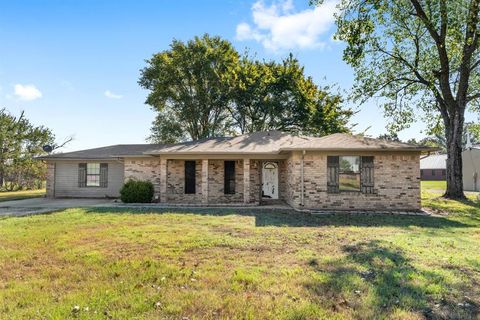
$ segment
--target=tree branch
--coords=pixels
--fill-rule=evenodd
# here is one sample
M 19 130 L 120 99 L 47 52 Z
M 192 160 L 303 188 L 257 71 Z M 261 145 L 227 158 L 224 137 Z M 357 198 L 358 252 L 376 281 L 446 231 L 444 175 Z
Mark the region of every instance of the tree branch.
M 410 0 L 416 12 L 416 14 L 424 24 L 428 31 L 431 36 L 435 42 L 437 49 L 441 66 L 441 70 L 437 76 L 439 80 L 441 90 L 447 106 L 454 106 L 456 105 L 451 88 L 449 83 L 450 73 L 449 58 L 446 50 L 445 35 L 437 32 L 433 24 L 426 14 L 418 0 Z M 442 19 L 441 28 L 446 28 L 446 22 Z M 445 12 L 442 14 L 446 15 L 446 3 L 443 4 Z
M 67 137 L 61 144 L 54 144 L 52 147 L 52 151 L 55 150 L 62 148 L 69 143 L 74 140 L 73 136 L 71 136 Z

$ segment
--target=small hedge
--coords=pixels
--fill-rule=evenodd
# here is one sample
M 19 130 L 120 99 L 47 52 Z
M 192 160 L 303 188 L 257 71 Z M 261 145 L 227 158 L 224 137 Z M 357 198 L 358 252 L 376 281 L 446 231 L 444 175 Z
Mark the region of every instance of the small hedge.
M 153 185 L 150 181 L 146 181 L 128 180 L 123 186 L 120 191 L 120 199 L 125 203 L 151 203 L 154 193 L 154 189 Z

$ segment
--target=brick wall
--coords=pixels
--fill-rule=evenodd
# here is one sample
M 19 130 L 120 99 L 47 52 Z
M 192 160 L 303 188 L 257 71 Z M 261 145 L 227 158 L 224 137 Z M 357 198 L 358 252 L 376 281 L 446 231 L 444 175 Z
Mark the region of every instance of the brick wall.
M 229 203 L 243 203 L 244 199 L 243 160 L 235 160 L 235 194 L 224 194 L 224 160 L 209 160 L 208 169 L 208 203 L 214 204 Z M 166 181 L 167 187 L 164 198 L 166 203 L 201 203 L 203 198 L 202 189 L 202 160 L 196 160 L 196 194 L 184 194 L 184 164 L 185 160 L 167 160 L 167 177 Z M 259 160 L 250 160 L 250 203 L 259 203 L 260 199 L 260 173 L 261 165 Z
M 301 162 L 299 157 L 293 157 L 293 156 L 285 161 L 285 170 L 286 190 L 285 194 L 284 199 L 289 205 L 294 206 L 298 206 L 301 202 L 300 185 L 301 187 Z
M 261 161 L 259 160 L 250 160 L 250 203 L 252 203 L 259 204 L 261 199 Z
M 185 160 L 167 160 L 167 185 L 166 202 L 177 203 L 200 203 L 202 200 L 202 160 L 195 160 L 195 194 L 185 194 L 185 168 L 184 166 Z
M 139 180 L 147 180 L 153 182 L 155 192 L 155 196 L 158 196 L 160 191 L 160 158 L 124 158 L 124 180 L 126 181 L 130 179 Z
M 315 152 L 307 152 L 304 161 L 304 208 L 348 210 L 354 209 L 369 210 L 414 210 L 420 208 L 420 186 L 419 153 L 363 153 L 358 155 L 374 155 L 374 194 L 365 194 L 358 192 L 327 193 L 326 167 L 327 153 Z M 202 160 L 196 160 L 196 194 L 184 194 L 184 160 L 167 160 L 166 193 L 162 201 L 174 203 L 201 203 L 203 198 L 202 191 Z M 217 203 L 243 203 L 244 197 L 243 160 L 237 160 L 235 165 L 236 175 L 235 194 L 229 195 L 224 195 L 224 160 L 209 160 L 208 173 L 208 202 L 213 204 Z M 297 208 L 301 208 L 301 153 L 295 152 L 286 160 L 279 160 L 279 198 L 284 200 L 289 204 Z M 133 178 L 152 181 L 155 187 L 156 196 L 160 191 L 160 158 L 150 159 L 137 159 L 125 159 L 125 179 Z M 259 203 L 261 195 L 261 172 L 263 160 L 250 160 L 250 203 Z M 49 163 L 48 172 L 53 176 L 53 165 Z M 47 178 L 47 194 L 51 194 L 51 187 L 48 182 Z
M 240 203 L 244 201 L 244 193 L 243 170 L 243 160 L 235 160 L 235 194 L 224 194 L 224 160 L 209 160 L 208 179 L 208 203 Z
M 420 185 L 419 154 L 408 153 L 402 154 L 394 153 L 360 154 L 362 155 L 374 155 L 374 194 L 368 194 L 353 192 L 327 193 L 327 183 L 326 170 L 327 153 L 306 153 L 304 161 L 304 202 L 305 208 L 348 210 L 352 209 L 379 210 L 415 210 L 420 209 Z M 297 153 L 287 160 L 287 180 L 289 189 L 287 200 L 293 206 L 300 207 L 301 201 L 301 155 Z
M 46 196 L 49 197 L 54 197 L 54 188 L 55 168 L 55 162 L 48 161 L 47 164 L 46 186 Z

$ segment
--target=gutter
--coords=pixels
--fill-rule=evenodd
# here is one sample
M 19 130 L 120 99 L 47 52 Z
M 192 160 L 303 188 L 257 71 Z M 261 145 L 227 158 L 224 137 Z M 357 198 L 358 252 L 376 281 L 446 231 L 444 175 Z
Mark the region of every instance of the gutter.
M 290 151 L 306 151 L 329 152 L 367 152 L 365 153 L 372 152 L 420 152 L 424 153 L 437 151 L 435 150 L 423 148 L 396 148 L 398 149 L 392 148 L 301 148 L 297 148 L 289 147 L 287 148 L 279 148 L 280 152 L 285 151 L 289 152 Z
M 99 158 L 90 158 L 86 157 L 82 158 L 80 157 L 72 158 L 52 157 L 36 157 L 35 160 L 50 161 L 121 161 L 124 159 L 121 157 L 117 157 Z

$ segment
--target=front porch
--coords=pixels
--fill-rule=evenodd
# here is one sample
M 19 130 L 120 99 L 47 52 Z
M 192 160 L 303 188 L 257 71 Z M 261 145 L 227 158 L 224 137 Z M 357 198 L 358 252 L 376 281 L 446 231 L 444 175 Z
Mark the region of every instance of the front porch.
M 286 164 L 284 159 L 219 158 L 199 159 L 159 157 L 160 165 L 159 184 L 156 201 L 165 204 L 176 204 L 200 206 L 218 206 L 227 205 L 256 206 L 260 205 L 283 206 L 287 203 L 286 198 Z

